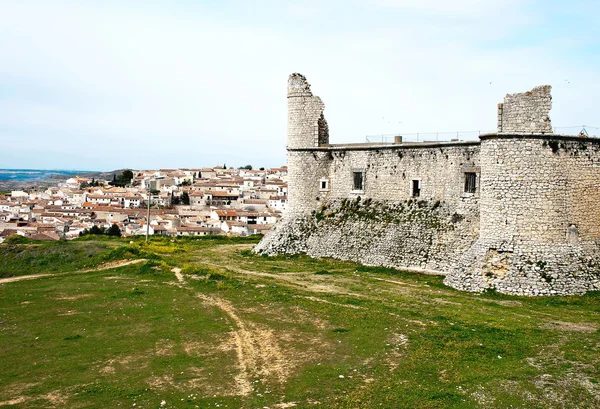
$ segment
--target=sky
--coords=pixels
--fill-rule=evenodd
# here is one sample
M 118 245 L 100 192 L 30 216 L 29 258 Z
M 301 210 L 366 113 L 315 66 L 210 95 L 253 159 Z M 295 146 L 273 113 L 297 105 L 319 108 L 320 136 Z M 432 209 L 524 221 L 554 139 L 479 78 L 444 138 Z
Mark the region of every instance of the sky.
M 286 94 L 287 76 L 295 71 L 304 74 L 312 85 L 312 92 L 323 99 L 332 143 L 364 142 L 366 135 L 462 131 L 493 131 L 496 126 L 496 107 L 507 93 L 522 92 L 543 84 L 553 85 L 552 123 L 561 132 L 578 133 L 579 128 L 559 129 L 563 127 L 587 125 L 600 127 L 600 3 L 596 0 L 443 0 L 307 0 L 303 1 L 167 0 L 0 0 L 0 168 L 107 170 L 123 168 L 144 169 L 216 166 L 214 165 L 272 167 L 285 164 L 287 105 Z

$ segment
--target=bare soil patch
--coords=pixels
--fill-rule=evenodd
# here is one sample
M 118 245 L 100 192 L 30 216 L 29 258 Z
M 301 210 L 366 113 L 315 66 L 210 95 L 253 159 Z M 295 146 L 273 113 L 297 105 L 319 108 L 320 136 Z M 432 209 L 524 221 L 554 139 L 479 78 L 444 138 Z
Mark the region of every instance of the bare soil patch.
M 138 259 L 134 260 L 123 260 L 106 263 L 102 264 L 96 268 L 64 273 L 44 274 L 37 274 L 21 276 L 11 277 L 0 279 L 0 284 L 22 281 L 27 280 L 31 280 L 40 278 L 60 276 L 66 274 L 80 274 L 105 270 L 116 268 L 139 263 L 147 261 L 144 259 Z
M 586 322 L 579 322 L 581 323 L 558 321 L 553 321 L 549 322 L 546 322 L 540 325 L 540 328 L 547 329 L 563 331 L 568 332 L 573 332 L 592 333 L 597 331 L 598 325 L 594 323 Z
M 237 358 L 237 366 L 238 372 L 235 377 L 236 390 L 238 395 L 249 395 L 254 389 L 252 380 L 258 378 L 263 380 L 280 384 L 286 382 L 294 369 L 301 363 L 314 357 L 310 355 L 302 354 L 290 347 L 292 343 L 299 341 L 293 333 L 284 331 L 276 331 L 262 324 L 246 320 L 241 317 L 239 311 L 228 301 L 218 297 L 201 294 L 196 295 L 207 305 L 219 308 L 228 316 L 231 324 L 230 339 L 223 345 L 235 351 Z M 313 343 L 320 341 L 315 339 L 309 341 Z

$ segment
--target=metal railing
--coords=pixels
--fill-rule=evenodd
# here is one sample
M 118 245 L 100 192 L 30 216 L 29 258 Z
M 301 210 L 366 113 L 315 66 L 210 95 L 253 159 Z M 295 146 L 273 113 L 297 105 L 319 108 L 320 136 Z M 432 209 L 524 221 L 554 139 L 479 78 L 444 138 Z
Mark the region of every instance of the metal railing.
M 477 140 L 481 134 L 492 133 L 498 132 L 495 130 L 479 130 L 475 131 L 467 131 L 435 132 L 405 133 L 370 135 L 366 135 L 366 143 L 394 143 L 397 136 L 402 136 L 402 143 L 431 142 L 439 142 L 460 141 Z M 583 125 L 577 126 L 567 126 L 553 127 L 553 133 L 558 134 L 577 135 L 589 137 L 598 137 L 600 134 L 600 127 L 596 127 Z
M 442 132 L 430 132 L 408 133 L 387 134 L 373 135 L 366 135 L 366 143 L 394 143 L 396 136 L 402 136 L 402 143 L 427 142 L 446 142 L 458 140 L 475 140 L 482 134 L 495 132 L 496 131 L 484 130 L 479 130 L 475 131 L 464 131 Z
M 557 134 L 577 135 L 589 137 L 598 137 L 600 134 L 600 127 L 596 127 L 584 125 L 580 125 L 577 126 L 553 127 L 553 132 Z

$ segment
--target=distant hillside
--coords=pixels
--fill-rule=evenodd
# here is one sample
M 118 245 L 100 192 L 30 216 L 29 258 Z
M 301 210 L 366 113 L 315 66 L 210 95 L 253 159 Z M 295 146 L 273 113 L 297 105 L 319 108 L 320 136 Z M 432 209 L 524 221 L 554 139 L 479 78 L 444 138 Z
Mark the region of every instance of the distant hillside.
M 84 171 L 80 172 L 68 171 L 56 171 L 36 170 L 29 172 L 22 170 L 2 170 L 6 173 L 10 172 L 17 173 L 15 172 L 29 173 L 29 177 L 25 177 L 25 180 L 17 175 L 8 175 L 5 180 L 0 179 L 0 191 L 23 190 L 29 190 L 37 188 L 45 188 L 57 185 L 72 177 L 85 177 L 103 180 L 112 180 L 114 175 L 119 175 L 125 169 L 120 169 L 106 172 L 94 171 Z

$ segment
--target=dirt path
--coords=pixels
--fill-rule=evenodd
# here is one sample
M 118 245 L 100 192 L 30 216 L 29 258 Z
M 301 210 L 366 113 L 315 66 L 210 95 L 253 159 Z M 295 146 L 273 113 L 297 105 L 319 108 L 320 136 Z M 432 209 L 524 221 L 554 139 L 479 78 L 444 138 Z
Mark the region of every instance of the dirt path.
M 105 263 L 93 269 L 89 269 L 70 272 L 63 273 L 41 274 L 37 274 L 22 276 L 12 277 L 0 279 L 0 284 L 2 284 L 26 280 L 31 280 L 40 278 L 60 276 L 70 274 L 81 274 L 106 270 L 125 266 L 139 263 L 147 261 L 144 259 L 137 259 L 135 260 L 123 260 Z
M 228 301 L 219 297 L 199 293 L 195 293 L 196 297 L 201 299 L 205 305 L 217 308 L 226 314 L 230 322 L 231 332 L 229 345 L 235 351 L 237 358 L 238 373 L 235 377 L 235 395 L 247 396 L 254 391 L 253 379 L 264 378 L 277 382 L 283 382 L 289 377 L 290 361 L 284 354 L 274 331 L 259 324 L 250 322 L 242 319 L 233 305 Z M 175 275 L 181 288 L 193 290 L 187 283 L 184 276 L 181 272 L 181 268 L 175 267 L 171 270 Z
M 274 279 L 282 284 L 298 289 L 311 292 L 318 293 L 336 294 L 352 296 L 363 298 L 370 298 L 362 294 L 349 291 L 344 287 L 336 285 L 340 283 L 340 279 L 331 280 L 315 278 L 314 272 L 273 273 L 260 272 L 242 269 L 226 265 L 204 262 L 204 264 L 222 269 L 226 269 L 238 274 L 265 278 Z M 342 284 L 346 284 L 351 281 L 345 280 Z
M 229 318 L 231 322 L 232 345 L 235 349 L 238 360 L 239 372 L 235 379 L 236 387 L 238 395 L 249 395 L 253 390 L 252 378 L 264 378 L 278 382 L 284 382 L 289 376 L 290 363 L 284 354 L 273 331 L 258 324 L 244 321 L 239 316 L 236 310 L 230 302 L 219 297 L 197 294 L 196 296 L 204 301 L 204 303 L 222 310 Z
M 184 285 L 186 283 L 184 277 L 181 273 L 181 268 L 175 267 L 171 270 L 174 273 L 179 283 Z

